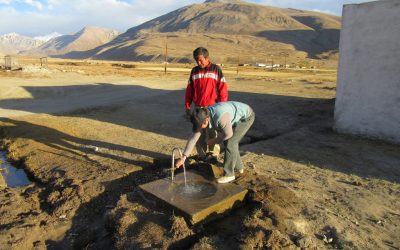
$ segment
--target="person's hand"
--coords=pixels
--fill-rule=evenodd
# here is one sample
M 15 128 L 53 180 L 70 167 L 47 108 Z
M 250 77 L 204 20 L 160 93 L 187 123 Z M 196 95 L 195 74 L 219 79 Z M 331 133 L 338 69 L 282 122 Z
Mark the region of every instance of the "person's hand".
M 175 167 L 178 168 L 182 167 L 183 165 L 184 162 L 185 164 L 185 160 L 181 158 L 182 159 L 177 160 L 175 163 Z
M 185 111 L 184 118 L 189 121 L 190 121 L 191 112 L 190 109 L 186 109 Z
M 209 148 L 213 148 L 216 143 L 216 138 L 210 138 L 212 139 L 208 139 L 207 143 Z

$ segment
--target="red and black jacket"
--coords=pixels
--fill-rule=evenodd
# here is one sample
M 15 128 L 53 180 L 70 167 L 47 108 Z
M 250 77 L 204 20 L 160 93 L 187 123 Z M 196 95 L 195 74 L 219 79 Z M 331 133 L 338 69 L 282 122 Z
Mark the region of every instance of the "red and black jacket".
M 208 66 L 204 68 L 197 66 L 192 69 L 186 90 L 185 97 L 185 109 L 189 110 L 192 102 L 197 106 L 202 107 L 206 106 L 210 106 L 218 102 L 224 102 L 228 100 L 228 91 L 227 84 L 220 67 L 210 62 Z

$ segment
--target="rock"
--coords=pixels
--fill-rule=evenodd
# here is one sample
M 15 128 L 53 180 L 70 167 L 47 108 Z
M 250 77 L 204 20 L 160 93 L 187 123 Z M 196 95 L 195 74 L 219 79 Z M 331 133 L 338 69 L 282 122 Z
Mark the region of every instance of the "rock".
M 312 247 L 313 243 L 312 237 L 308 236 L 304 236 L 306 237 L 303 237 L 297 240 L 296 245 L 301 248 L 303 249 L 304 248 L 308 248 Z
M 45 243 L 39 240 L 34 242 L 33 243 L 33 248 L 31 249 L 46 249 L 46 247 Z
M 251 162 L 248 162 L 247 165 L 249 168 L 254 169 L 255 169 L 255 164 Z
M 269 248 L 276 249 L 281 249 L 285 248 L 287 249 L 295 245 L 293 243 L 289 238 L 288 235 L 282 233 L 278 230 L 272 230 L 270 235 L 268 237 L 266 246 Z
M 325 235 L 323 235 L 323 241 L 327 244 L 331 244 L 333 242 L 333 238 L 329 237 L 328 237 Z
M 380 220 L 379 219 L 376 223 L 379 225 L 384 226 L 384 221 Z

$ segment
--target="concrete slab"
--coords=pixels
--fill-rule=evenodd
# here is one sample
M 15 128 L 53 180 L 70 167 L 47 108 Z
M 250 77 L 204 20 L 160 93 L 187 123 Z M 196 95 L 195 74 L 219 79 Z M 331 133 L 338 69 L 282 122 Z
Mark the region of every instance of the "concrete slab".
M 5 188 L 6 186 L 7 188 L 7 184 L 3 175 L 3 174 L 6 169 L 3 167 L 4 161 L 1 156 L 1 153 L 0 156 L 0 190 Z
M 244 200 L 247 190 L 237 185 L 231 183 L 219 184 L 212 180 L 207 179 L 203 176 L 194 172 L 188 171 L 187 174 L 187 184 L 185 186 L 183 173 L 176 175 L 173 184 L 170 178 L 161 179 L 148 183 L 139 186 L 141 189 L 168 204 L 177 210 L 193 224 L 195 224 L 206 219 L 210 219 L 229 210 Z

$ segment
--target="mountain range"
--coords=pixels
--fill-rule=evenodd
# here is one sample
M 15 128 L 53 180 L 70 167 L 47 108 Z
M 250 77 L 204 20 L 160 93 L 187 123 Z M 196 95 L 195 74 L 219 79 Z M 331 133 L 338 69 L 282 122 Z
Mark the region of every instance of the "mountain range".
M 52 39 L 63 35 L 57 32 L 53 32 L 53 33 L 41 36 L 37 36 L 33 38 L 36 40 L 40 40 L 44 42 L 46 42 Z
M 10 33 L 0 36 L 0 53 L 5 54 L 15 54 L 23 50 L 27 50 L 35 48 L 39 46 L 45 42 L 46 41 L 25 36 L 23 36 L 13 32 L 14 33 Z
M 0 36 L 0 51 L 4 54 L 15 54 L 45 56 L 52 56 L 61 55 L 73 51 L 83 51 L 95 48 L 110 41 L 121 33 L 114 30 L 96 27 L 86 27 L 76 33 L 71 35 L 62 35 L 58 33 L 53 33 L 45 36 L 32 38 L 13 33 Z
M 269 62 L 277 57 L 300 61 L 306 58 L 325 58 L 337 56 L 341 23 L 340 17 L 318 12 L 280 8 L 246 2 L 238 0 L 208 0 L 203 3 L 186 6 L 131 28 L 121 34 L 115 31 L 92 27 L 87 27 L 72 35 L 65 35 L 54 38 L 48 41 L 28 50 L 22 53 L 34 55 L 48 55 L 56 57 L 75 59 L 121 60 L 132 61 L 164 61 L 167 52 L 169 62 L 192 62 L 192 52 L 194 48 L 201 46 L 207 47 L 214 62 L 227 63 Z
M 97 27 L 86 27 L 74 34 L 70 35 L 65 35 L 59 36 L 50 40 L 34 49 L 27 51 L 22 52 L 22 54 L 39 55 L 55 56 L 64 54 L 73 51 L 85 51 L 97 47 L 106 43 L 110 41 L 120 34 L 119 32 L 114 30 Z
M 284 55 L 289 58 L 301 60 L 307 57 L 312 58 L 319 58 L 330 54 L 338 49 L 341 21 L 340 17 L 317 12 L 280 8 L 250 3 L 242 1 L 209 0 L 201 4 L 195 4 L 178 9 L 132 28 L 120 35 L 110 42 L 88 51 L 67 53 L 63 58 L 87 58 L 108 60 L 149 61 L 153 60 L 164 61 L 167 46 L 168 61 L 177 62 L 192 62 L 192 50 L 199 46 L 207 47 L 215 61 L 222 62 L 265 62 L 271 58 Z

